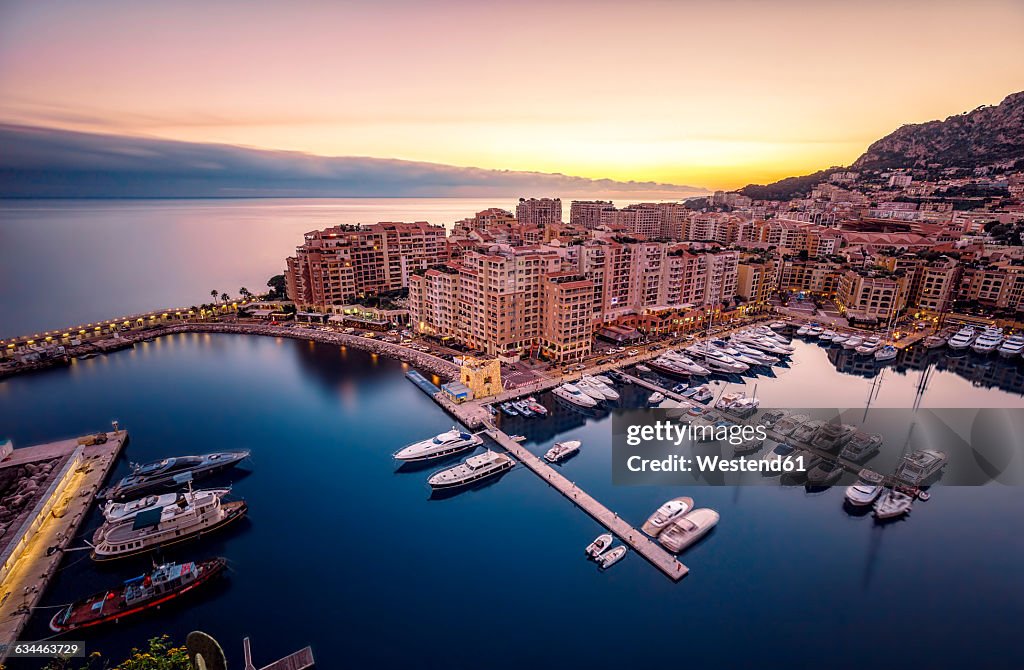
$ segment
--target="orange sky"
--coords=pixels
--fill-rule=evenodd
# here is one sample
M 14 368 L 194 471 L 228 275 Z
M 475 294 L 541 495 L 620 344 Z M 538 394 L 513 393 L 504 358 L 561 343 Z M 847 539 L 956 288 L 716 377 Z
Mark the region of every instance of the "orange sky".
M 939 118 L 998 101 L 1024 86 L 1024 4 L 1018 0 L 963 2 L 720 1 L 716 2 L 357 2 L 99 2 L 0 2 L 0 121 L 338 155 L 359 155 L 717 187 L 732 187 L 852 162 L 868 144 L 904 123 Z

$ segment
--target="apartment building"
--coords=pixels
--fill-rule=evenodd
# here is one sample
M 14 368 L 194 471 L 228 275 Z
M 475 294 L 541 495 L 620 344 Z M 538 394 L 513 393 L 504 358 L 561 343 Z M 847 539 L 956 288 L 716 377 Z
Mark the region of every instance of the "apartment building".
M 777 291 L 778 271 L 777 264 L 773 261 L 745 261 L 739 263 L 737 267 L 737 282 L 736 295 L 746 302 L 757 305 L 766 304 Z
M 995 263 L 978 263 L 964 265 L 957 298 L 961 301 L 977 302 L 991 308 L 1024 311 L 1024 266 L 1013 260 L 1008 260 Z
M 520 198 L 516 208 L 516 219 L 521 225 L 543 226 L 562 222 L 562 204 L 560 198 L 528 198 L 530 199 Z
M 955 259 L 943 258 L 921 267 L 919 289 L 915 300 L 912 293 L 911 304 L 915 304 L 918 308 L 936 313 L 941 313 L 950 309 L 956 296 L 959 285 L 962 269 Z
M 560 363 L 582 359 L 590 353 L 593 341 L 592 308 L 594 291 L 592 281 L 578 274 L 569 272 L 547 274 L 542 281 L 543 301 L 540 340 L 541 352 L 549 359 Z
M 327 311 L 347 304 L 360 297 L 407 287 L 411 271 L 441 264 L 447 257 L 447 245 L 444 228 L 423 222 L 409 223 L 382 222 L 368 226 L 338 226 L 305 234 L 303 244 L 296 249 L 296 255 L 287 259 L 286 284 L 288 295 L 300 308 Z
M 836 300 L 841 312 L 851 322 L 874 323 L 886 323 L 904 309 L 907 304 L 909 281 L 904 273 L 893 273 L 885 270 L 856 268 L 846 270 L 839 277 L 836 295 Z
M 838 279 L 843 267 L 841 263 L 830 260 L 810 259 L 804 260 L 789 256 L 776 261 L 778 265 L 777 286 L 778 290 L 792 292 L 805 292 L 829 296 L 835 294 L 838 286 Z
M 580 227 L 587 230 L 591 230 L 601 226 L 603 221 L 602 216 L 604 211 L 608 210 L 613 211 L 616 209 L 612 201 L 579 201 L 573 200 L 570 206 L 570 224 Z

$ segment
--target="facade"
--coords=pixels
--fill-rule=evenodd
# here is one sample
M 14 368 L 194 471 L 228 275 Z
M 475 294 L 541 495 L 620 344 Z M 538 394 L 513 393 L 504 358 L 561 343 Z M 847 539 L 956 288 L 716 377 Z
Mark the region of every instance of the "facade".
M 593 282 L 583 276 L 570 272 L 548 274 L 543 280 L 541 350 L 547 358 L 560 363 L 582 359 L 591 352 L 593 340 L 592 316 Z
M 839 277 L 836 300 L 841 312 L 852 322 L 873 323 L 888 323 L 891 318 L 897 317 L 907 304 L 909 281 L 905 274 L 873 269 L 848 269 Z
M 516 219 L 522 225 L 541 226 L 562 223 L 562 206 L 560 198 L 549 198 L 531 199 L 520 198 L 516 210 Z
M 467 357 L 462 360 L 459 378 L 461 383 L 469 389 L 474 399 L 484 398 L 499 394 L 503 391 L 500 362 L 496 359 L 483 359 L 471 357 Z
M 606 210 L 615 210 L 614 202 L 601 200 L 593 201 L 579 201 L 573 200 L 570 206 L 570 224 L 589 230 L 597 228 L 602 225 L 602 213 Z
M 777 290 L 778 269 L 775 263 L 771 261 L 753 262 L 740 262 L 737 267 L 737 286 L 736 295 L 746 302 L 755 305 L 765 305 Z

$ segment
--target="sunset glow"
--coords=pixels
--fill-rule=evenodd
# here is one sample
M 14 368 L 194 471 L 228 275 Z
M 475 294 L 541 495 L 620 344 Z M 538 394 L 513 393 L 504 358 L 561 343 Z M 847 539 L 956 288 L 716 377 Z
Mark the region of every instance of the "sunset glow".
M 271 7 L 250 3 L 63 3 L 59 13 L 48 3 L 0 4 L 0 121 L 63 128 L 309 152 L 322 155 L 397 158 L 471 166 L 722 187 L 769 180 L 851 162 L 873 141 L 904 123 L 944 118 L 1024 88 L 1024 7 L 1018 2 L 871 2 L 845 2 L 630 3 L 295 3 Z M 986 39 L 964 36 L 964 24 L 985 25 Z

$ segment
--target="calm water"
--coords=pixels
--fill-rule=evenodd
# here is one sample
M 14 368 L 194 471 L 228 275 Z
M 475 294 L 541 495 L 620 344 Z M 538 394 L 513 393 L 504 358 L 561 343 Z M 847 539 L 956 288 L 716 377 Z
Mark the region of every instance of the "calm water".
M 94 431 L 116 417 L 132 432 L 124 464 L 176 454 L 242 447 L 253 449 L 251 475 L 235 477 L 235 493 L 250 502 L 250 520 L 218 536 L 182 548 L 174 557 L 228 556 L 233 568 L 228 579 L 183 610 L 179 605 L 90 637 L 90 645 L 116 656 L 160 631 L 179 637 L 197 627 L 217 635 L 239 668 L 241 637 L 252 635 L 259 662 L 312 643 L 321 667 L 505 668 L 540 667 L 864 667 L 865 663 L 940 668 L 985 667 L 1022 667 L 1019 624 L 1024 613 L 1024 538 L 1019 531 L 1024 499 L 1019 489 L 941 487 L 905 521 L 882 527 L 843 512 L 841 489 L 810 496 L 801 488 L 625 488 L 610 484 L 610 418 L 588 417 L 549 401 L 553 417 L 507 427 L 528 432 L 530 448 L 542 453 L 555 439 L 581 438 L 585 449 L 563 466 L 569 476 L 637 526 L 668 497 L 685 494 L 721 513 L 720 526 L 683 556 L 692 574 L 675 585 L 633 553 L 602 575 L 581 554 L 601 528 L 521 466 L 485 487 L 442 500 L 430 500 L 425 471 L 397 472 L 389 454 L 401 445 L 448 428 L 452 421 L 402 375 L 402 364 L 354 351 L 303 342 L 221 335 L 178 335 L 46 373 L 0 382 L 0 431 L 23 445 Z M 801 344 L 791 367 L 759 381 L 759 395 L 784 397 L 789 405 L 864 403 L 874 380 L 837 372 L 820 347 Z M 43 604 L 60 604 L 141 572 L 145 563 L 116 563 L 98 568 L 80 552 L 69 555 Z M 954 397 L 965 406 L 1022 406 L 1021 395 L 973 385 L 951 372 L 936 370 L 922 405 L 942 408 Z M 915 370 L 884 376 L 876 401 L 879 406 L 908 406 L 913 402 Z M 45 637 L 49 611 L 35 621 L 27 637 Z M 95 512 L 84 532 L 91 532 L 99 520 Z

